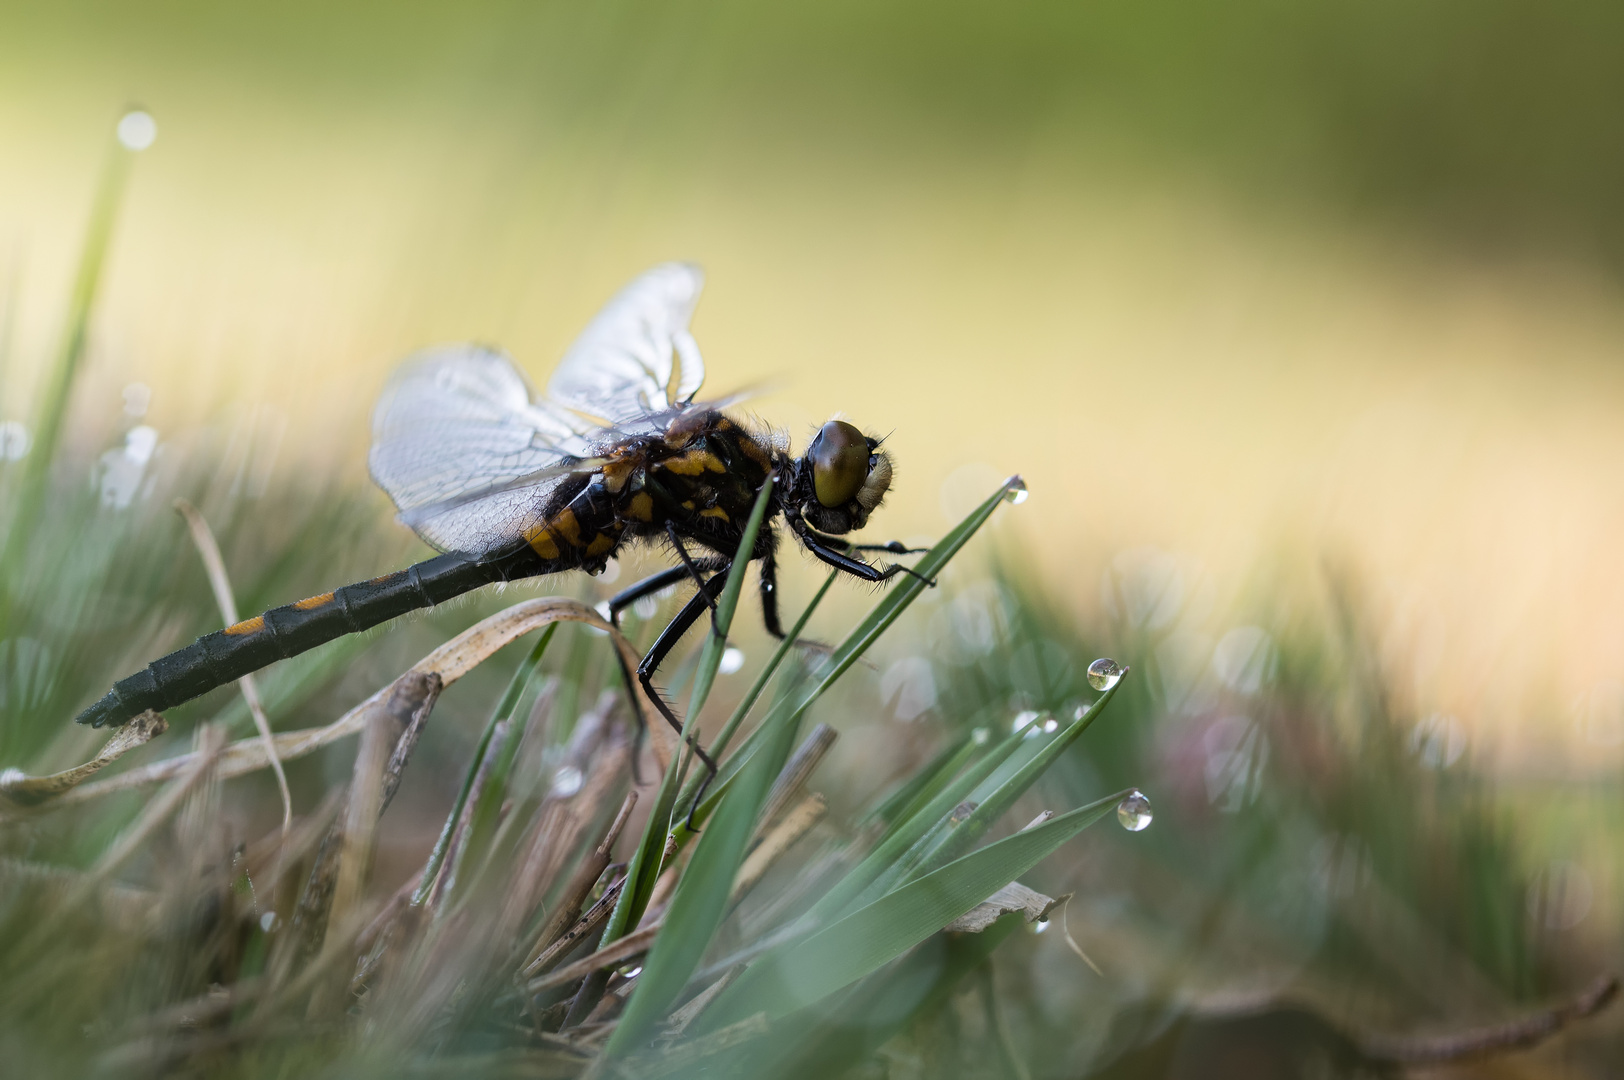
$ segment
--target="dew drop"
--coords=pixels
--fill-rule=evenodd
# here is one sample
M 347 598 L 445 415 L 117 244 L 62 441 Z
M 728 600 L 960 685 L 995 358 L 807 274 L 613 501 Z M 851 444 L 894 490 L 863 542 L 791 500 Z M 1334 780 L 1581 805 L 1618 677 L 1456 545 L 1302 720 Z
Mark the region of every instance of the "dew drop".
M 1141 832 L 1153 822 L 1153 812 L 1149 799 L 1141 792 L 1135 789 L 1120 801 L 1117 807 L 1117 816 L 1122 827 L 1131 832 Z
M 1018 505 L 1026 501 L 1029 496 L 1027 485 L 1021 477 L 1017 476 L 1006 482 L 1004 496 L 1005 501 L 1014 505 Z
M 566 765 L 559 768 L 554 776 L 549 794 L 556 798 L 567 798 L 573 796 L 581 790 L 584 782 L 584 777 L 580 769 L 572 765 Z
M 1037 934 L 1042 934 L 1049 928 L 1049 920 L 1045 919 L 1041 919 L 1032 924 L 1032 933 Z
M 1102 657 L 1092 662 L 1087 669 L 1087 679 L 1091 686 L 1100 691 L 1107 691 L 1117 684 L 1125 670 L 1112 659 Z
M 1012 720 L 1011 733 L 1019 733 L 1033 725 L 1040 715 L 1036 710 L 1021 710 Z M 1033 733 L 1029 730 L 1028 734 Z
M 1042 726 L 1042 730 L 1046 733 L 1052 733 L 1056 731 L 1059 725 L 1057 721 L 1051 717 L 1045 720 Z
M 719 673 L 723 675 L 729 675 L 738 671 L 743 667 L 745 660 L 745 655 L 742 650 L 728 645 L 724 650 L 718 666 Z
M 262 931 L 267 934 L 273 933 L 279 926 L 280 919 L 275 911 L 268 911 L 263 913 L 259 920 L 259 925 Z
M 153 117 L 143 110 L 134 110 L 122 116 L 117 126 L 117 139 L 126 149 L 138 152 L 150 147 L 156 138 L 157 126 Z
M 985 745 L 991 737 L 991 732 L 986 727 L 978 727 L 973 730 L 971 734 L 971 739 L 974 744 L 978 746 Z
M 18 461 L 27 456 L 31 446 L 31 435 L 26 425 L 14 420 L 0 421 L 0 461 Z

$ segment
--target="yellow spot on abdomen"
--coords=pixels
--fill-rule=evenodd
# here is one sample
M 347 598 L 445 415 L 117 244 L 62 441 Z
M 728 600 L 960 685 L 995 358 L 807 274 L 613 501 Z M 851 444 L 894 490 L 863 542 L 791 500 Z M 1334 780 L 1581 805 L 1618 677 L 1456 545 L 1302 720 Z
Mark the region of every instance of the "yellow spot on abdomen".
M 539 527 L 526 534 L 527 542 L 538 555 L 545 559 L 557 559 L 560 555 L 560 550 L 555 539 L 549 529 L 545 527 Z
M 700 512 L 699 516 L 704 517 L 717 518 L 723 521 L 730 521 L 729 516 L 725 510 L 719 507 L 713 507 Z
M 573 510 L 565 509 L 549 522 L 549 529 L 556 537 L 561 537 L 572 546 L 579 546 L 581 539 L 580 527 Z
M 306 611 L 321 607 L 333 601 L 335 597 L 334 592 L 328 592 L 296 602 L 293 606 L 296 610 Z
M 653 514 L 653 500 L 647 492 L 639 492 L 632 497 L 628 505 L 628 512 L 633 518 L 645 522 L 651 522 Z
M 598 533 L 586 549 L 586 556 L 595 557 L 608 553 L 614 547 L 615 541 L 613 537 L 603 533 Z
M 665 460 L 659 464 L 669 471 L 683 476 L 696 476 L 707 470 L 718 473 L 725 472 L 725 465 L 713 454 L 702 448 L 698 448 Z
M 223 633 L 233 636 L 240 636 L 252 634 L 264 629 L 265 625 L 264 615 L 260 615 L 237 623 L 225 629 Z

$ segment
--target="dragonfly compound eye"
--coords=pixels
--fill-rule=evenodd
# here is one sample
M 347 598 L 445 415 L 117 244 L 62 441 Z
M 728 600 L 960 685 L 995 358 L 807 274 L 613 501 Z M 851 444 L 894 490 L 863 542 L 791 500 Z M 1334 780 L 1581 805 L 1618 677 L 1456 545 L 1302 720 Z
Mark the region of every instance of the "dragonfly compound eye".
M 844 505 L 858 494 L 868 476 L 871 450 L 867 439 L 856 427 L 843 421 L 831 420 L 824 425 L 810 447 L 807 455 L 812 465 L 815 496 L 823 507 L 834 508 Z

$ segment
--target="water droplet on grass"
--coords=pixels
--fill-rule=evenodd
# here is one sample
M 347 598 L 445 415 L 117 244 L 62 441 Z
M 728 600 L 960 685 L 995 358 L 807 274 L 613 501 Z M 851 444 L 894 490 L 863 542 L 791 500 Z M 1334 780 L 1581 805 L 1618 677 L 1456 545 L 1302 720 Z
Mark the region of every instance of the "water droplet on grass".
M 728 645 L 724 650 L 719 663 L 718 670 L 720 674 L 727 675 L 735 673 L 743 667 L 745 660 L 745 655 L 742 650 Z
M 14 420 L 0 421 L 0 460 L 9 461 L 17 461 L 27 456 L 31 446 L 31 435 L 26 425 Z
M 570 765 L 559 767 L 554 776 L 549 794 L 556 798 L 566 798 L 574 795 L 580 791 L 584 782 L 584 777 L 580 769 Z
M 1019 733 L 1033 725 L 1040 715 L 1036 710 L 1023 710 L 1014 717 L 1011 726 L 1011 733 Z
M 122 117 L 118 123 L 116 131 L 119 142 L 128 150 L 138 152 L 150 147 L 156 138 L 157 126 L 153 117 L 143 110 L 133 110 Z
M 1041 919 L 1032 924 L 1032 932 L 1035 934 L 1042 934 L 1049 928 L 1049 919 Z
M 1018 505 L 1026 501 L 1029 496 L 1028 488 L 1024 480 L 1017 476 L 1007 482 L 1004 497 L 1005 501 L 1014 505 Z
M 1099 658 L 1092 662 L 1087 669 L 1087 679 L 1091 686 L 1100 691 L 1107 691 L 1117 684 L 1125 670 L 1112 659 L 1108 658 Z
M 1141 792 L 1136 789 L 1120 801 L 1117 807 L 1117 816 L 1122 827 L 1131 832 L 1142 831 L 1152 823 L 1153 813 L 1149 799 Z

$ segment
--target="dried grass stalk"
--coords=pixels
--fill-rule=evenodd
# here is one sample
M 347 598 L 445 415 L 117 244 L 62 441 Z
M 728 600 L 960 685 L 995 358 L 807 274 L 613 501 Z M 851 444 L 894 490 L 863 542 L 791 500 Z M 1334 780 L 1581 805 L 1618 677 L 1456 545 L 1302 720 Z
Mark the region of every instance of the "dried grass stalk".
M 430 653 L 405 675 L 438 675 L 443 686 L 451 685 L 509 642 L 540 627 L 559 621 L 581 622 L 607 632 L 623 663 L 635 670 L 641 658 L 624 636 L 594 609 L 572 598 L 550 597 L 524 601 L 487 618 Z M 393 692 L 391 683 L 325 727 L 276 734 L 273 740 L 276 754 L 283 761 L 301 757 L 331 743 L 361 732 L 368 711 Z M 193 755 L 182 755 L 76 788 L 51 803 L 52 807 L 76 804 L 118 791 L 171 779 L 189 769 Z M 220 763 L 220 775 L 227 780 L 268 766 L 267 748 L 259 738 L 238 741 L 225 748 Z M 676 748 L 677 738 L 640 693 L 638 701 L 659 765 L 663 769 Z
M 0 773 L 0 806 L 7 802 L 19 807 L 35 806 L 73 789 L 119 758 L 168 730 L 167 720 L 149 709 L 116 730 L 93 759 L 72 769 L 39 777 L 30 777 L 15 768 Z
M 201 557 L 225 626 L 235 625 L 239 620 L 233 592 L 218 544 L 206 521 L 198 510 L 185 499 L 176 499 L 173 505 L 185 520 Z M 277 755 L 275 742 L 254 676 L 250 673 L 240 677 L 238 684 L 265 748 L 269 764 L 275 775 L 283 807 L 283 834 L 290 830 L 293 813 L 291 796 L 283 766 Z

